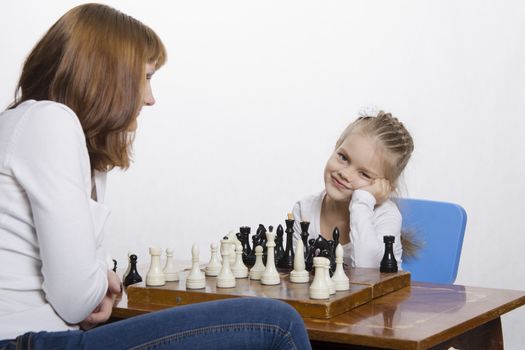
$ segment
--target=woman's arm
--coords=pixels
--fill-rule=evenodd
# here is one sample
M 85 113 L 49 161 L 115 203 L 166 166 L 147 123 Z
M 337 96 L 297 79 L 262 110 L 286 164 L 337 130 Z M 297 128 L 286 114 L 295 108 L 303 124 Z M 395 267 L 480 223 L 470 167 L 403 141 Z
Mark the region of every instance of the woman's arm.
M 38 102 L 25 114 L 16 131 L 9 159 L 14 175 L 26 193 L 30 204 L 41 257 L 42 287 L 47 300 L 61 317 L 68 323 L 77 323 L 85 319 L 101 302 L 108 288 L 107 273 L 108 266 L 105 262 L 97 258 L 96 247 L 97 236 L 95 220 L 90 209 L 90 174 L 89 159 L 81 126 L 75 114 L 65 106 L 50 102 Z

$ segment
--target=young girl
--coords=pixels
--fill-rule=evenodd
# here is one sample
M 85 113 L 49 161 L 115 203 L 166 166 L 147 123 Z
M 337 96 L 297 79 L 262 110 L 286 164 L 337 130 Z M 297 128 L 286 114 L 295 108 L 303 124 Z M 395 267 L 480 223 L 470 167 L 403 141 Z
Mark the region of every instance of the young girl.
M 166 52 L 161 40 L 151 29 L 135 19 L 104 5 L 86 4 L 72 9 L 56 22 L 34 48 L 25 62 L 18 87 L 18 95 L 9 109 L 0 114 L 0 267 L 0 349 L 111 349 L 228 348 L 308 349 L 310 345 L 302 319 L 292 307 L 275 300 L 244 298 L 179 307 L 97 327 L 110 317 L 115 295 L 121 292 L 120 279 L 111 270 L 112 264 L 101 245 L 108 210 L 103 204 L 106 172 L 115 167 L 128 168 L 130 161 L 130 146 L 138 115 L 142 107 L 155 104 L 149 80 L 166 59 Z
M 389 113 L 380 112 L 375 116 L 360 117 L 346 128 L 338 140 L 334 151 L 328 160 L 324 172 L 325 190 L 320 193 L 306 197 L 295 204 L 293 214 L 296 219 L 294 240 L 301 239 L 299 221 L 310 221 L 309 238 L 315 238 L 320 234 L 327 239 L 332 239 L 332 232 L 336 226 L 340 232 L 340 242 L 344 249 L 345 262 L 353 267 L 365 267 L 378 268 L 384 253 L 383 235 L 391 235 L 395 236 L 394 251 L 395 257 L 400 267 L 402 260 L 401 227 L 402 219 L 397 206 L 389 198 L 397 186 L 397 180 L 408 162 L 414 147 L 411 136 L 402 124 Z

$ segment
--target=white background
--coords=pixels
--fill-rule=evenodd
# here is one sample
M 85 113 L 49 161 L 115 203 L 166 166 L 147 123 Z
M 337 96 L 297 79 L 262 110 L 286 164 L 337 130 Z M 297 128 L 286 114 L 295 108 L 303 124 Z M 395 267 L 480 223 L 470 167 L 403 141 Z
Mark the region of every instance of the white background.
M 469 215 L 457 283 L 466 285 L 525 290 L 525 230 L 523 202 L 525 173 L 525 3 L 518 1 L 310 1 L 114 1 L 107 3 L 143 21 L 157 31 L 167 47 L 170 61 L 152 79 L 157 105 L 143 110 L 135 143 L 135 164 L 125 173 L 116 171 L 110 175 L 107 201 L 112 210 L 106 242 L 113 255 L 124 264 L 128 251 L 136 252 L 145 264 L 148 246 L 174 247 L 176 258 L 189 260 L 192 242 L 200 244 L 202 260 L 209 256 L 208 245 L 241 225 L 274 224 L 282 222 L 296 200 L 323 188 L 322 169 L 341 130 L 363 110 L 371 106 L 391 112 L 403 121 L 414 137 L 416 148 L 405 175 L 405 196 L 455 202 L 463 205 Z M 0 107 L 6 107 L 12 97 L 24 58 L 42 35 L 61 15 L 79 1 L 3 1 L 0 10 Z M 503 330 L 507 349 L 525 348 L 525 307 L 503 316 Z

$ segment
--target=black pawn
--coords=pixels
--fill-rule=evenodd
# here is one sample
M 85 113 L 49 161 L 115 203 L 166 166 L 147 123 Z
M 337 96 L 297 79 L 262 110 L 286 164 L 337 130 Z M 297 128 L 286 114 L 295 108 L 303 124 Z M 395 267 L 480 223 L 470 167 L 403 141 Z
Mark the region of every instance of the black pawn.
M 382 237 L 385 244 L 385 248 L 384 255 L 381 261 L 380 266 L 380 272 L 387 273 L 394 273 L 398 271 L 397 261 L 396 260 L 393 251 L 393 244 L 395 240 L 395 236 L 387 236 Z
M 137 257 L 135 254 L 131 254 L 129 259 L 130 265 L 130 269 L 128 275 L 125 276 L 123 285 L 126 287 L 132 284 L 142 282 L 142 278 L 139 274 L 137 270 Z

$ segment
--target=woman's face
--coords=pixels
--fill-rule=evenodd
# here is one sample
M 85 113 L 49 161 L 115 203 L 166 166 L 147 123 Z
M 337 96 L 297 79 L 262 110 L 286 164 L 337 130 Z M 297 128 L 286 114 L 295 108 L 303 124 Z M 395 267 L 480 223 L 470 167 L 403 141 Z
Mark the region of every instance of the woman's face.
M 152 93 L 151 84 L 151 78 L 155 72 L 155 64 L 153 63 L 147 63 L 146 66 L 146 81 L 144 95 L 144 105 L 149 106 L 150 106 L 154 105 L 155 101 L 154 97 Z
M 155 104 L 155 99 L 152 92 L 151 83 L 151 79 L 155 71 L 155 63 L 147 63 L 145 68 L 146 76 L 146 82 L 144 86 L 144 95 L 143 93 L 144 98 L 143 105 L 146 106 L 151 106 Z M 129 132 L 134 132 L 137 128 L 137 122 L 138 114 L 137 116 L 130 125 L 128 129 Z M 139 112 L 140 115 L 140 109 Z

